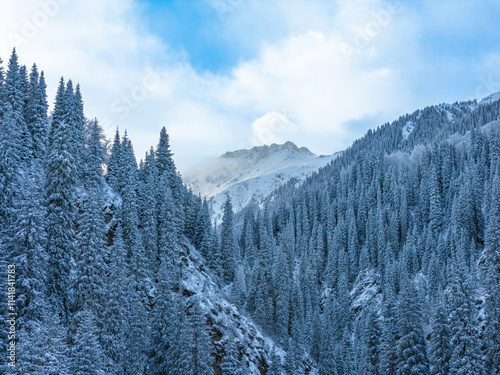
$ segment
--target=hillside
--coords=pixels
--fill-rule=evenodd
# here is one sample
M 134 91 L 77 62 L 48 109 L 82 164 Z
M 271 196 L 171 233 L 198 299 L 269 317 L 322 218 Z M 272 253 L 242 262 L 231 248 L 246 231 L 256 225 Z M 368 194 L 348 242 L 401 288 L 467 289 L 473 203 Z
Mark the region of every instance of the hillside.
M 327 157 L 315 157 L 309 150 L 287 143 L 225 153 L 193 181 L 215 201 L 227 193 L 234 196 L 211 215 L 211 206 L 180 179 L 171 151 L 169 133 L 162 127 L 157 141 L 138 166 L 131 139 L 117 129 L 110 151 L 98 120 L 85 118 L 80 86 L 60 78 L 52 114 L 49 118 L 44 76 L 34 64 L 29 74 L 13 50 L 5 76 L 0 68 L 0 275 L 8 285 L 0 297 L 0 373 L 7 374 L 227 375 L 450 374 L 497 374 L 500 366 L 500 99 L 498 93 L 483 100 L 430 106 L 369 131 L 343 152 Z
M 263 294 L 260 307 L 253 305 L 251 292 L 244 304 L 258 324 L 271 314 L 276 314 L 276 321 L 270 329 L 276 340 L 286 338 L 307 350 L 318 364 L 320 373 L 367 373 L 397 373 L 404 368 L 423 375 L 446 369 L 468 373 L 495 373 L 500 347 L 495 335 L 499 326 L 498 289 L 500 283 L 497 275 L 500 244 L 497 234 L 500 227 L 500 100 L 494 95 L 483 101 L 436 105 L 419 110 L 370 131 L 325 167 L 298 186 L 292 183 L 285 184 L 261 205 L 250 205 L 237 215 L 236 224 L 242 263 L 257 295 Z M 294 306 L 291 315 L 282 315 L 288 306 Z M 300 327 L 286 333 L 282 326 Z M 298 361 L 293 368 L 299 372 L 303 366 Z M 467 350 L 456 351 L 457 345 Z

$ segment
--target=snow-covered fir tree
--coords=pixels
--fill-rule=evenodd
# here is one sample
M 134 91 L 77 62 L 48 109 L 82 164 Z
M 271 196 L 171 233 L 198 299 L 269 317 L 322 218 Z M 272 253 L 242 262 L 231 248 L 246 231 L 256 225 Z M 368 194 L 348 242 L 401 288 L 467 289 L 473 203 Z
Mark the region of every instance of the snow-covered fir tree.
M 176 168 L 166 127 L 159 131 L 159 141 L 138 164 L 128 133 L 117 130 L 109 151 L 98 120 L 85 118 L 81 86 L 61 78 L 52 113 L 48 116 L 45 76 L 38 66 L 23 67 L 14 49 L 5 69 L 0 62 L 0 276 L 6 280 L 7 264 L 16 264 L 18 372 L 34 374 L 394 374 L 499 374 L 500 357 L 499 331 L 500 197 L 500 101 L 466 102 L 427 107 L 369 131 L 325 167 L 298 184 L 293 180 L 273 192 L 271 196 L 235 212 L 228 196 L 220 225 L 210 214 L 212 204 L 185 187 Z M 0 372 L 10 374 L 6 361 L 6 294 L 0 298 Z M 402 131 L 411 122 L 413 130 L 408 135 Z

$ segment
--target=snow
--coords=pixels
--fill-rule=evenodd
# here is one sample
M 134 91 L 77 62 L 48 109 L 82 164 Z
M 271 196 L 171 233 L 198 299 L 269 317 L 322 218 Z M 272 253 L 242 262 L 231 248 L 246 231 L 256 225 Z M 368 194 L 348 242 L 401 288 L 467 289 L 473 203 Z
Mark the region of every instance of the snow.
M 491 103 L 495 101 L 500 100 L 500 92 L 496 92 L 482 99 L 479 103 L 480 105 L 487 104 Z
M 414 128 L 414 122 L 412 121 L 407 121 L 405 125 L 402 129 L 402 133 L 404 141 L 405 139 L 406 141 Z
M 301 182 L 314 172 L 330 163 L 338 155 L 322 156 L 318 157 L 306 148 L 299 148 L 290 141 L 282 145 L 276 145 L 256 147 L 250 150 L 240 150 L 227 153 L 214 161 L 206 162 L 186 174 L 185 182 L 190 185 L 193 190 L 212 200 L 212 209 L 214 217 L 220 222 L 222 215 L 222 207 L 228 193 L 232 200 L 233 208 L 236 212 L 240 210 L 253 200 L 258 204 L 279 187 L 293 178 L 297 178 Z
M 271 350 L 274 346 L 282 359 L 286 356 L 286 352 L 271 339 L 263 335 L 258 327 L 236 306 L 229 301 L 226 293 L 219 288 L 210 270 L 206 266 L 203 258 L 194 247 L 184 242 L 180 249 L 183 267 L 180 293 L 193 301 L 198 301 L 203 313 L 211 323 L 211 331 L 219 333 L 218 338 L 213 340 L 217 352 L 223 352 L 225 344 L 229 340 L 233 340 L 241 353 L 244 364 L 250 374 L 261 374 L 259 367 L 263 358 L 270 364 Z M 310 374 L 316 374 L 315 368 Z M 307 357 L 307 353 L 303 353 Z
M 446 112 L 448 120 L 451 122 L 454 121 L 454 116 L 451 112 L 447 110 Z
M 192 188 L 195 193 L 199 193 L 204 196 L 208 196 L 216 189 L 228 181 L 237 176 L 245 170 L 252 167 L 260 161 L 281 150 L 293 150 L 305 156 L 314 157 L 316 156 L 306 148 L 299 148 L 291 142 L 287 142 L 282 145 L 273 144 L 269 146 L 257 146 L 250 149 L 246 149 L 228 152 L 217 158 L 205 160 L 185 173 L 184 178 L 185 182 Z
M 380 303 L 381 294 L 380 281 L 380 275 L 376 274 L 371 270 L 364 273 L 362 273 L 350 293 L 352 302 L 351 305 L 351 310 L 354 314 L 358 314 L 362 309 L 366 307 L 373 302 Z
M 239 311 L 237 307 L 230 303 L 214 281 L 212 276 L 205 265 L 203 259 L 192 246 L 184 244 L 183 258 L 183 262 L 186 266 L 183 272 L 183 276 L 181 284 L 182 295 L 191 297 L 196 296 L 197 298 L 193 301 L 199 301 L 200 307 L 211 323 L 213 331 L 219 332 L 218 339 L 213 342 L 217 350 L 221 350 L 226 342 L 231 339 L 239 346 L 249 360 L 248 366 L 251 374 L 259 374 L 258 365 L 261 358 L 269 358 L 270 356 L 265 347 L 263 335 L 255 325 Z

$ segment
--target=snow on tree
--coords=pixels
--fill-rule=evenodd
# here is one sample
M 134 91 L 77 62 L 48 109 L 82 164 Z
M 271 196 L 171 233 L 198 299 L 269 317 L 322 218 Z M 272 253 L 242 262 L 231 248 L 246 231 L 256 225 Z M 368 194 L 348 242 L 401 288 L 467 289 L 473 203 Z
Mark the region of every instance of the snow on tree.
M 70 273 L 75 241 L 75 218 L 76 210 L 75 193 L 77 181 L 77 165 L 73 153 L 71 125 L 65 122 L 67 106 L 65 102 L 66 98 L 64 80 L 61 78 L 57 93 L 51 124 L 46 165 L 46 178 L 47 232 L 48 242 L 47 247 L 49 258 L 48 268 L 49 272 L 48 283 L 50 287 L 51 300 L 61 313 L 63 322 L 67 322 L 70 305 L 68 292 L 70 288 Z

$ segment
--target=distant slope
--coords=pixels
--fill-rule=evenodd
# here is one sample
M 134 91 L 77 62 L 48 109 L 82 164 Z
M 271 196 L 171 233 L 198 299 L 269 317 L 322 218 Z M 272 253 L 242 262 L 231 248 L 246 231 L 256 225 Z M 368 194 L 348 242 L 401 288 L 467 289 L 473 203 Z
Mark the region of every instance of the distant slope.
M 213 212 L 216 218 L 220 219 L 221 209 L 226 193 L 232 198 L 234 211 L 239 211 L 253 199 L 260 202 L 279 187 L 293 178 L 303 180 L 313 172 L 326 165 L 335 158 L 335 155 L 318 157 L 305 147 L 300 148 L 290 141 L 282 145 L 259 146 L 248 150 L 240 150 L 226 153 L 218 158 L 205 161 L 188 172 L 185 177 L 185 182 L 190 185 L 194 192 L 211 199 Z

